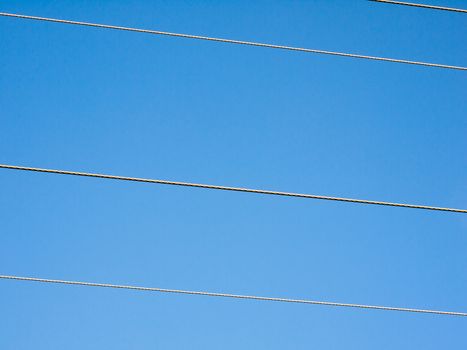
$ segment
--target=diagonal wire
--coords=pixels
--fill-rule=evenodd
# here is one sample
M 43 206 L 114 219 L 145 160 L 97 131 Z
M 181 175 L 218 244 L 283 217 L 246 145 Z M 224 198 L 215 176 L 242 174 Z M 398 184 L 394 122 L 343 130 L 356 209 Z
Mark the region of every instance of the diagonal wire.
M 251 46 L 270 48 L 311 53 L 355 58 L 389 62 L 432 67 L 449 69 L 467 71 L 467 67 L 450 65 L 408 60 L 365 55 L 313 49 L 271 44 L 255 42 L 228 39 L 195 35 L 143 29 L 119 26 L 93 23 L 76 21 L 25 15 L 0 12 L 0 16 L 10 17 L 33 20 L 67 24 L 91 27 L 118 30 L 143 33 L 156 35 L 160 35 L 218 42 Z
M 419 205 L 368 200 L 336 197 L 297 193 L 245 188 L 194 183 L 164 180 L 111 175 L 61 170 L 39 168 L 0 164 L 0 169 L 6 169 L 56 174 L 78 176 L 98 178 L 118 180 L 139 182 L 191 187 L 220 190 L 242 192 L 261 194 L 283 196 L 316 199 L 366 204 L 388 206 L 408 208 L 442 211 L 462 213 L 467 213 L 467 209 L 462 209 L 438 207 L 423 205 Z
M 354 308 L 382 310 L 387 311 L 395 311 L 417 313 L 433 314 L 455 316 L 467 316 L 467 313 L 461 312 L 444 311 L 424 309 L 393 307 L 358 304 L 333 302 L 283 298 L 243 295 L 233 294 L 213 292 L 184 290 L 146 287 L 100 283 L 61 280 L 40 278 L 5 275 L 0 275 L 0 279 L 37 282 L 58 284 L 75 285 L 80 286 L 97 287 L 134 290 L 141 291 L 195 295 L 215 297 L 256 300 L 306 304 L 329 306 Z
M 368 0 L 370 1 L 391 4 L 409 6 L 414 7 L 431 9 L 438 10 L 450 11 L 454 12 L 467 13 L 466 9 L 453 8 L 440 6 L 428 5 L 426 4 L 412 3 L 400 1 L 386 0 Z

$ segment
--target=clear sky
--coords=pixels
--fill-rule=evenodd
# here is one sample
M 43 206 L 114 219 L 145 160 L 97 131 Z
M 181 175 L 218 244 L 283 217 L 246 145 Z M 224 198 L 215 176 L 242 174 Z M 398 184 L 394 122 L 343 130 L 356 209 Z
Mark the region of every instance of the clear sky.
M 461 208 L 467 208 L 467 73 L 463 72 L 240 46 L 4 18 L 0 18 L 0 163 L 257 188 Z M 0 170 L 0 274 L 356 303 L 460 311 L 467 311 L 467 215 L 279 197 Z M 31 283 L 0 280 L 0 349 L 25 349 L 416 349 L 467 348 L 467 318 L 225 299 Z M 379 4 L 366 1 L 22 1 L 2 2 L 0 11 L 256 41 L 467 66 L 467 15 Z M 465 1 L 431 1 L 435 4 L 465 8 Z

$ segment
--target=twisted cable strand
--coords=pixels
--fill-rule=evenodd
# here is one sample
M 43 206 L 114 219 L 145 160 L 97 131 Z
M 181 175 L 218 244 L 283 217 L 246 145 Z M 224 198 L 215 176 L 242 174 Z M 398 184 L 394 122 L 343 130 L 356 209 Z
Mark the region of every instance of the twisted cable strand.
M 0 12 L 0 16 L 10 17 L 58 23 L 92 27 L 118 30 L 143 33 L 150 34 L 201 40 L 235 44 L 260 47 L 312 53 L 364 59 L 397 63 L 449 69 L 466 71 L 467 67 L 433 63 L 424 62 L 374 56 L 347 53 L 314 49 L 296 47 L 263 43 L 237 40 L 220 38 L 203 36 L 170 32 L 135 28 L 86 22 L 59 19 L 42 17 Z
M 133 177 L 120 176 L 81 172 L 61 170 L 38 168 L 0 164 L 0 168 L 7 169 L 16 170 L 37 172 L 57 174 L 98 178 L 139 182 L 150 183 L 179 186 L 202 188 L 209 189 L 230 191 L 251 193 L 271 195 L 294 197 L 325 200 L 366 204 L 388 206 L 408 208 L 452 212 L 463 213 L 467 213 L 467 209 L 462 209 L 438 207 L 431 206 L 389 202 L 368 200 L 336 197 L 308 194 L 286 192 L 236 187 L 214 185 L 193 183 L 174 181 L 155 179 L 149 179 Z
M 394 311 L 431 314 L 455 316 L 467 316 L 467 313 L 461 312 L 444 311 L 436 310 L 381 306 L 347 303 L 320 301 L 300 299 L 295 299 L 257 296 L 201 291 L 196 291 L 172 289 L 134 286 L 87 282 L 50 279 L 27 277 L 8 275 L 0 275 L 0 279 L 24 281 L 72 285 L 92 287 L 97 287 L 143 291 L 180 294 L 230 298 L 281 302 L 306 304 L 327 306 L 342 307 L 365 309 L 371 309 L 389 311 Z
M 383 3 L 390 4 L 400 5 L 414 7 L 431 9 L 449 11 L 463 13 L 467 13 L 466 9 L 453 8 L 441 6 L 437 6 L 425 4 L 413 3 L 405 2 L 401 1 L 385 0 L 368 0 L 370 1 Z

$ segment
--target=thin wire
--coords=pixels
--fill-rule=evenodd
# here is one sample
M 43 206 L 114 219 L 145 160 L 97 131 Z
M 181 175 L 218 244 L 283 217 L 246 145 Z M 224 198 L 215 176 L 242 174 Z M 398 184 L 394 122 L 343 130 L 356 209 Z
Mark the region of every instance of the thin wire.
M 43 21 L 92 27 L 119 30 L 167 36 L 210 41 L 234 44 L 253 46 L 304 52 L 356 58 L 407 64 L 423 66 L 449 69 L 466 71 L 467 67 L 449 65 L 399 59 L 381 57 L 346 53 L 296 47 L 286 46 L 255 42 L 228 39 L 170 32 L 142 29 L 127 27 L 92 23 L 41 17 L 9 13 L 0 12 L 0 16 L 12 17 L 24 19 Z
M 431 9 L 438 10 L 452 11 L 453 12 L 467 13 L 467 9 L 452 8 L 440 6 L 429 5 L 425 4 L 413 3 L 399 1 L 387 0 L 368 0 L 370 1 L 383 3 L 401 5 L 414 7 Z
M 75 285 L 93 287 L 99 287 L 121 289 L 128 289 L 132 290 L 156 292 L 206 296 L 256 300 L 306 304 L 330 306 L 380 310 L 433 314 L 455 316 L 467 316 L 467 313 L 459 312 L 444 311 L 423 309 L 392 307 L 345 303 L 296 299 L 270 297 L 243 295 L 222 293 L 201 291 L 195 291 L 171 289 L 134 286 L 86 282 L 49 279 L 4 275 L 0 275 L 0 279 L 38 282 L 58 284 Z
M 346 198 L 306 194 L 265 190 L 244 188 L 193 183 L 155 179 L 151 179 L 131 177 L 110 175 L 72 171 L 49 169 L 0 164 L 0 168 L 7 169 L 16 170 L 37 172 L 58 174 L 108 179 L 119 180 L 152 183 L 167 185 L 183 186 L 210 189 L 251 193 L 273 195 L 304 198 L 326 200 L 366 204 L 408 208 L 429 210 L 444 211 L 462 213 L 467 213 L 467 209 L 446 208 L 430 206 L 399 203 L 388 202 Z

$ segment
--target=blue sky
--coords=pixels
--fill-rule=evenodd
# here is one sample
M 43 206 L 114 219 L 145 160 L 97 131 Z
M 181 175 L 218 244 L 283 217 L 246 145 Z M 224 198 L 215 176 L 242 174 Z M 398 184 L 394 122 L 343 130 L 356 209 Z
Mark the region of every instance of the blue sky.
M 463 208 L 467 208 L 467 80 L 464 72 L 230 45 L 11 19 L 0 17 L 0 163 L 113 174 Z M 467 311 L 467 217 L 460 214 L 316 201 L 0 170 L 0 273 L 27 276 L 356 303 L 462 311 Z M 169 349 L 310 349 L 422 349 L 461 348 L 467 347 L 466 322 L 463 318 L 223 299 L 5 281 L 0 281 L 0 349 L 164 348 Z M 386 5 L 363 1 L 40 1 L 3 2 L 1 11 L 264 42 L 467 66 L 466 16 L 459 14 Z M 462 8 L 464 2 L 446 0 L 429 3 Z

